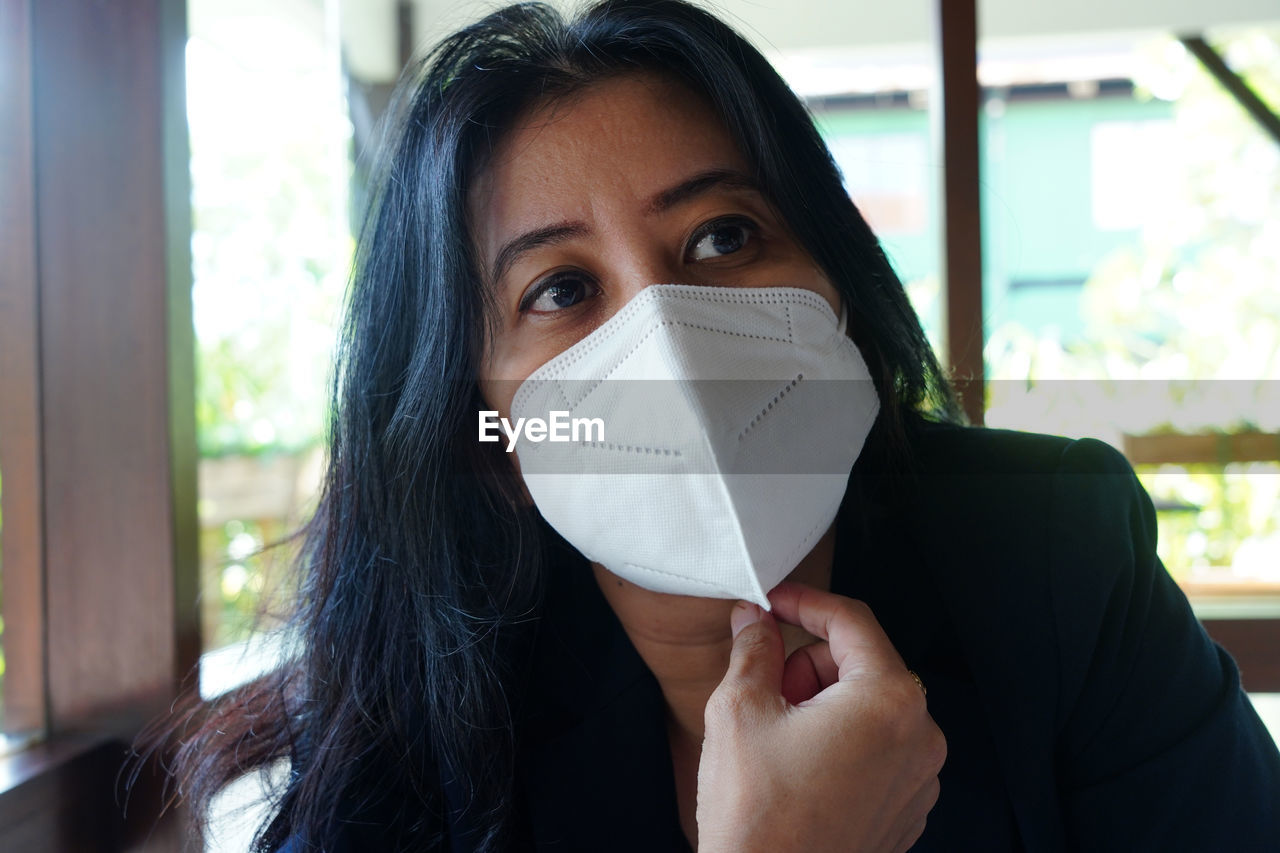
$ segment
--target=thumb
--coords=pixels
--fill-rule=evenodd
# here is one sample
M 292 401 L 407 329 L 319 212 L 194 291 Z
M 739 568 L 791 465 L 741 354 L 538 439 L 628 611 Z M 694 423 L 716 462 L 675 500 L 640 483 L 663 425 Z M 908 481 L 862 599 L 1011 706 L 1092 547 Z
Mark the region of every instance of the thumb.
M 778 707 L 781 695 L 784 664 L 784 647 L 780 631 L 773 615 L 753 603 L 739 601 L 731 611 L 731 624 L 734 636 L 727 673 L 716 692 L 721 700 L 739 708 L 744 705 L 762 709 Z

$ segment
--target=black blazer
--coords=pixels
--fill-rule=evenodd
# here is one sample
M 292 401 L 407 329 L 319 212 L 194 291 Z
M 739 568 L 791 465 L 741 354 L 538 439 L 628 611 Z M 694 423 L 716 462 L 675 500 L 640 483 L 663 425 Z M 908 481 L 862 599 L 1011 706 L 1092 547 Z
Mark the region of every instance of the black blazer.
M 1280 850 L 1280 754 L 1242 691 L 1234 662 L 1205 633 L 1156 556 L 1153 506 L 1121 454 L 1101 442 L 912 422 L 908 430 L 912 465 L 890 469 L 878 429 L 855 467 L 838 519 L 832 590 L 867 602 L 904 659 L 928 687 L 928 707 L 949 744 L 940 795 L 916 851 L 1153 851 Z M 527 672 L 515 808 L 517 848 L 553 851 L 683 851 L 661 693 L 598 590 L 584 559 L 561 542 Z M 471 850 L 476 835 L 465 816 L 454 816 L 452 850 Z

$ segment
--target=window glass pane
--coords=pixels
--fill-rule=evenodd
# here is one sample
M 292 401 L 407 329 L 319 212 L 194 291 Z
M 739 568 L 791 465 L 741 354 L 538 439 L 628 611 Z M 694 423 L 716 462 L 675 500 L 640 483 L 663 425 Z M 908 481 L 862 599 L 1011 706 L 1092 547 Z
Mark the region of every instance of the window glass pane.
M 218 0 L 191 0 L 187 68 L 193 204 L 194 309 L 198 351 L 197 415 L 200 464 L 202 626 L 207 650 L 244 640 L 295 551 L 285 541 L 306 518 L 317 486 L 325 413 L 324 399 L 336 318 L 352 252 L 348 210 L 351 135 L 331 3 L 251 4 Z M 236 670 L 207 659 L 204 688 L 215 693 Z
M 1041 79 L 1035 97 L 1017 97 L 1018 84 L 989 92 L 985 131 L 988 202 L 985 208 L 988 424 L 1102 438 L 1125 450 L 1157 505 L 1161 557 L 1204 615 L 1280 614 L 1280 324 L 1280 148 L 1174 37 L 1099 37 L 1092 48 L 1085 37 L 1071 42 L 1068 80 Z M 1280 105 L 1280 31 L 1271 26 L 1210 31 L 1206 39 L 1265 101 Z M 998 42 L 983 54 L 997 57 L 1013 48 Z

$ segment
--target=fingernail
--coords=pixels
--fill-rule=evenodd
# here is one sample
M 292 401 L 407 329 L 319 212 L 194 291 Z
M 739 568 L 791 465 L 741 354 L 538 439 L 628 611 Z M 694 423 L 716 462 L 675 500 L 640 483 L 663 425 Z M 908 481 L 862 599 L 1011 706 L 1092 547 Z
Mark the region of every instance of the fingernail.
M 731 611 L 731 625 L 732 633 L 735 638 L 747 626 L 759 621 L 762 617 L 762 610 L 758 605 L 745 601 L 738 601 Z

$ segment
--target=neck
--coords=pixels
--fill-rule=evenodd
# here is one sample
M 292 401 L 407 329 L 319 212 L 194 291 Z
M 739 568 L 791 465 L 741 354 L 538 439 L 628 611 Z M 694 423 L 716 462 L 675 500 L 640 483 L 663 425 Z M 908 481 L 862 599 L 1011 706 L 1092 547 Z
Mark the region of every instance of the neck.
M 706 702 L 726 673 L 732 641 L 729 617 L 734 601 L 656 593 L 637 586 L 610 573 L 598 564 L 592 564 L 596 580 L 633 644 L 660 685 L 667 707 L 672 738 L 699 747 L 704 736 L 703 718 Z M 830 588 L 835 532 L 834 524 L 787 578 L 825 590 Z M 801 629 L 782 624 L 786 654 L 814 639 Z

